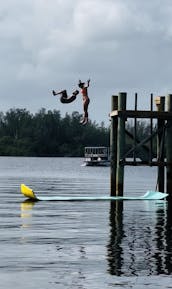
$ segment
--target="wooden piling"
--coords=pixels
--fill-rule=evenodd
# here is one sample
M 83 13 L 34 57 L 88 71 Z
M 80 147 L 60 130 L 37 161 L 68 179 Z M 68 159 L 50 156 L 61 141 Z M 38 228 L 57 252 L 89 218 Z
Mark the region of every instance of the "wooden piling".
M 115 196 L 116 194 L 116 174 L 117 156 L 117 135 L 118 119 L 113 117 L 111 117 L 111 122 L 110 139 L 110 146 L 111 152 L 110 150 L 111 160 L 111 196 Z M 111 105 L 112 111 L 114 110 L 118 110 L 118 96 L 116 95 L 112 95 L 111 101 Z
M 164 131 L 165 129 L 164 124 L 165 126 L 165 121 L 162 119 L 157 119 L 157 131 L 158 129 L 157 138 L 157 159 L 159 164 L 158 169 L 158 173 L 156 190 L 161 191 L 159 192 L 164 192 L 164 174 L 165 170 L 164 169 L 164 165 L 160 165 L 164 162 L 164 153 L 165 131 Z M 163 96 L 159 97 L 157 97 L 155 98 L 155 102 L 157 109 L 158 112 L 162 112 L 165 111 L 165 97 Z
M 151 166 L 153 154 L 153 140 L 151 137 L 150 142 L 150 147 L 149 152 L 150 150 L 149 157 L 149 162 Z M 154 134 L 153 133 L 153 120 L 154 119 L 150 118 L 150 135 Z M 153 95 L 151 92 L 151 99 L 150 110 L 152 113 L 153 109 Z
M 136 148 L 137 140 L 137 118 L 135 118 L 134 121 L 134 148 Z M 137 93 L 135 93 L 135 112 L 137 109 Z M 136 150 L 134 150 L 133 155 L 134 163 L 136 163 Z
M 172 200 L 172 119 L 168 119 L 170 120 L 167 120 L 167 127 L 166 132 L 167 130 L 166 139 L 166 156 L 167 160 L 166 177 L 166 186 L 167 186 L 166 190 L 169 195 L 169 199 Z M 167 110 L 168 112 L 172 112 L 172 94 L 169 94 L 167 97 Z
M 125 153 L 125 122 L 126 120 L 124 116 L 123 116 L 118 119 L 118 130 L 117 149 L 118 153 L 117 154 L 117 181 L 116 179 L 117 184 L 116 189 L 116 195 L 119 196 L 123 196 L 124 182 L 124 164 L 121 162 L 123 157 Z M 125 111 L 126 109 L 126 101 L 127 93 L 123 92 L 121 92 L 120 94 L 119 92 L 118 103 L 118 110 L 121 111 Z

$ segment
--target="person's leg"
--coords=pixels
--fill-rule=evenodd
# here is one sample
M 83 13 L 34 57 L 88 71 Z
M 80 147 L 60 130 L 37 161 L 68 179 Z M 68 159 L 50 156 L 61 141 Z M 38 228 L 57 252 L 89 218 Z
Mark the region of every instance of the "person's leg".
M 61 96 L 60 100 L 63 104 L 64 103 L 69 103 L 73 102 L 76 98 L 76 97 L 79 93 L 79 91 L 77 90 L 75 90 L 70 97 L 67 96 L 67 92 L 65 90 L 62 94 L 62 98 Z
M 83 102 L 83 111 L 84 111 L 82 119 L 81 118 L 80 122 L 82 125 L 85 121 L 85 102 Z
M 87 124 L 88 120 L 88 106 L 90 101 L 89 100 L 88 98 L 84 103 L 84 107 L 83 105 L 84 111 L 84 117 L 82 123 L 83 125 Z
M 63 96 L 63 97 L 67 98 L 67 91 L 65 90 L 61 90 L 63 91 L 55 92 L 53 89 L 52 91 L 53 95 L 58 95 L 62 94 Z

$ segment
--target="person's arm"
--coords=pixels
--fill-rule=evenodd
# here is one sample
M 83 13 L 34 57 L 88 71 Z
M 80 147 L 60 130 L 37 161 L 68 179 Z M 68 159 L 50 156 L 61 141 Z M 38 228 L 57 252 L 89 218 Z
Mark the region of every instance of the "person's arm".
M 90 79 L 88 79 L 87 82 L 87 86 L 85 87 L 89 87 Z

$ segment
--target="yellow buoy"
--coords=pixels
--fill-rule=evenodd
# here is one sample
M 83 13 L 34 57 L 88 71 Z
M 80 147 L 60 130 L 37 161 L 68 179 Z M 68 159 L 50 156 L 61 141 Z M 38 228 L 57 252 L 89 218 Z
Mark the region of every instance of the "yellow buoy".
M 35 194 L 32 189 L 25 185 L 26 184 L 21 184 L 21 193 L 25 196 L 32 199 L 36 200 L 37 198 Z

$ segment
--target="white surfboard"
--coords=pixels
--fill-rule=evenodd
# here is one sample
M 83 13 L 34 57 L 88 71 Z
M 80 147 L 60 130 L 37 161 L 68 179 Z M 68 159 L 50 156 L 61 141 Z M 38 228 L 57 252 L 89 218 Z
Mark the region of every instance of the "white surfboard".
M 26 197 L 33 200 L 38 201 L 102 201 L 124 200 L 158 200 L 166 198 L 168 195 L 169 194 L 160 192 L 152 191 L 148 191 L 142 196 L 129 197 L 127 196 L 120 197 L 120 196 L 74 196 L 69 197 L 67 196 L 37 196 L 37 194 L 30 188 L 24 184 L 21 184 L 21 193 Z

